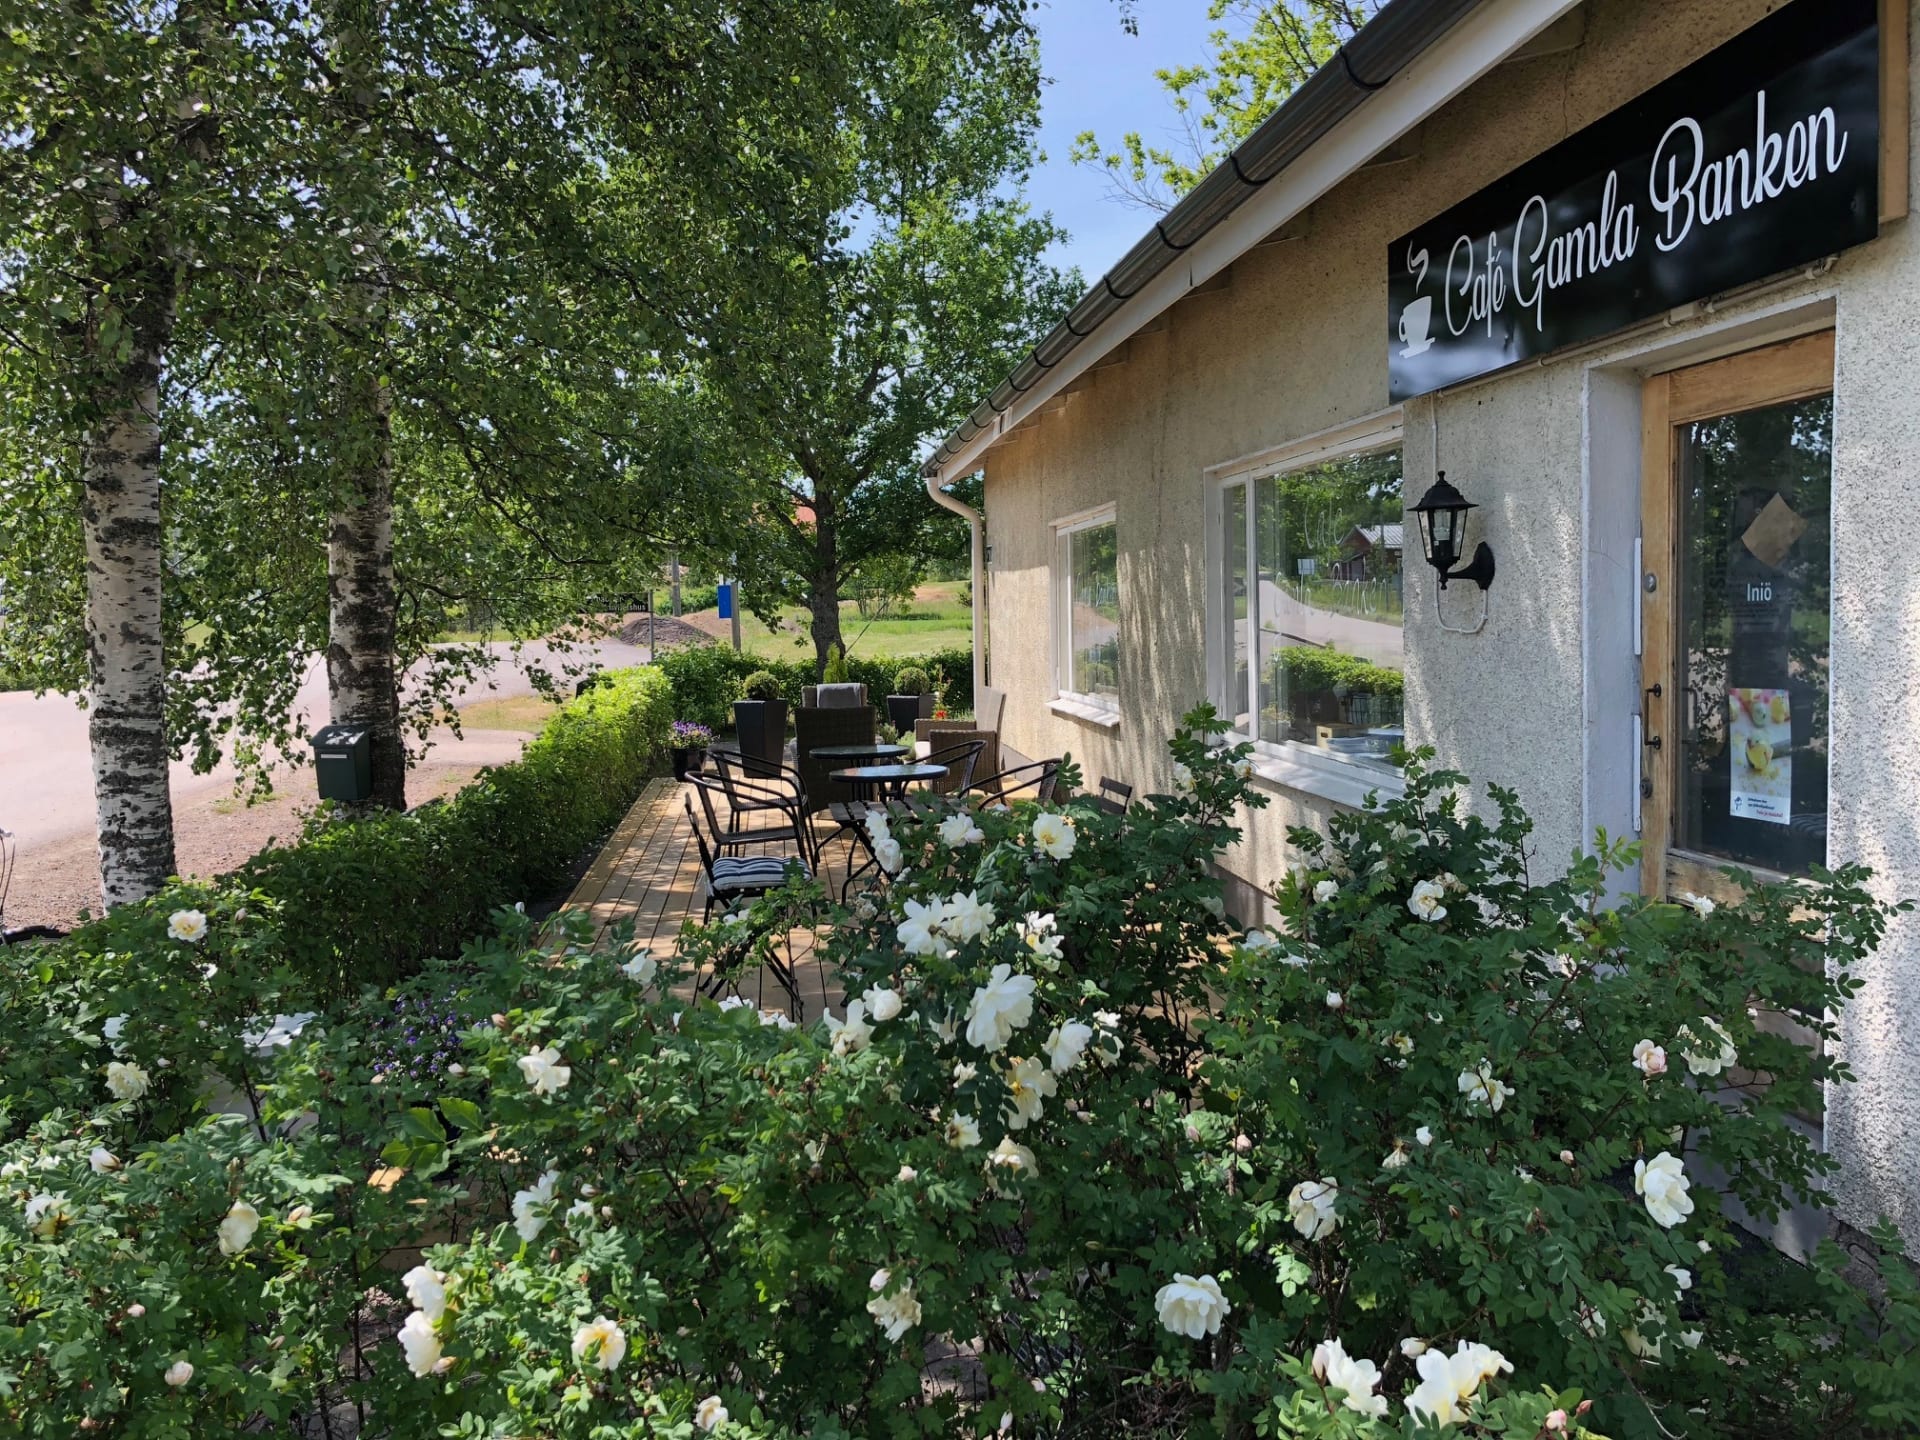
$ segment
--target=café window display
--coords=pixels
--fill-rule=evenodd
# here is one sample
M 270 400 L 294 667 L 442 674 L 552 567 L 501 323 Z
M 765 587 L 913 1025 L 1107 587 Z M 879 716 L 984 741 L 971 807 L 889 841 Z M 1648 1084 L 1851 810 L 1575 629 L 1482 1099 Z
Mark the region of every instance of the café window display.
M 1407 533 L 1403 518 L 1402 451 L 1397 446 L 1369 449 L 1224 479 L 1219 490 L 1216 587 L 1217 703 L 1238 733 L 1268 751 L 1296 745 L 1363 766 L 1390 770 L 1389 751 L 1403 736 L 1403 573 Z

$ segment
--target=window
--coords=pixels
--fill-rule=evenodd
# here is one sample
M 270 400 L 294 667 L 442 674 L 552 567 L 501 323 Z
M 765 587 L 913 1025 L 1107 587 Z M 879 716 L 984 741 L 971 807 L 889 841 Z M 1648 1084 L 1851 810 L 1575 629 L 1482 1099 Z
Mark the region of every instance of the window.
M 1055 617 L 1055 686 L 1061 699 L 1102 712 L 1117 713 L 1121 665 L 1116 530 L 1113 508 L 1108 508 L 1055 524 L 1056 556 L 1053 574 Z
M 1403 523 L 1402 458 L 1399 447 L 1383 448 L 1376 428 L 1372 448 L 1346 449 L 1226 477 L 1218 487 L 1215 589 L 1215 703 L 1239 733 L 1269 754 L 1307 746 L 1319 754 L 1375 770 L 1392 771 L 1387 752 L 1402 738 L 1402 566 L 1407 533 Z

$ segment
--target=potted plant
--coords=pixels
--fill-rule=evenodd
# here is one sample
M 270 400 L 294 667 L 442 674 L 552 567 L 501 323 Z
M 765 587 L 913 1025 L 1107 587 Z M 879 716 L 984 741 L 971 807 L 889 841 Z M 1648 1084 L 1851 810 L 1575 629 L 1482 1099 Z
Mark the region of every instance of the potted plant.
M 734 702 L 733 710 L 741 756 L 778 764 L 783 758 L 787 725 L 788 707 L 780 680 L 770 672 L 762 670 L 748 675 L 742 682 L 740 699 Z
M 704 766 L 713 737 L 711 728 L 696 722 L 677 720 L 672 722 L 670 741 L 675 780 L 684 780 L 690 771 L 696 771 Z
M 913 730 L 915 720 L 931 714 L 933 697 L 931 682 L 925 670 L 915 666 L 904 666 L 896 673 L 893 692 L 885 698 L 888 715 L 894 729 L 903 734 Z

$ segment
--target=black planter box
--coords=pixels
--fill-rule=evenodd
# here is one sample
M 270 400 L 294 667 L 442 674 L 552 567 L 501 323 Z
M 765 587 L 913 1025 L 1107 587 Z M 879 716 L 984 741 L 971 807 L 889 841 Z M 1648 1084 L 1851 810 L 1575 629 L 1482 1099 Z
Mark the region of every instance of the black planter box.
M 762 760 L 778 766 L 784 756 L 788 707 L 785 700 L 764 701 L 740 700 L 732 704 L 740 753 L 746 758 Z
M 895 731 L 904 737 L 913 731 L 916 719 L 920 719 L 922 696 L 893 694 L 887 696 L 885 701 L 890 723 Z
M 708 752 L 707 747 L 676 747 L 671 748 L 674 776 L 676 780 L 684 781 L 689 771 L 697 771 L 704 766 Z

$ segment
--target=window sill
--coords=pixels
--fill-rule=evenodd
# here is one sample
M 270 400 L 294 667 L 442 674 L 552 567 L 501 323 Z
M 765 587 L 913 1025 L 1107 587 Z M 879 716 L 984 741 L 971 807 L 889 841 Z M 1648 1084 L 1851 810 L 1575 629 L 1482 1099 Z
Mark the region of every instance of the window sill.
M 1376 793 L 1385 800 L 1403 796 L 1405 789 L 1404 775 L 1396 771 L 1381 770 L 1315 753 L 1305 746 L 1292 744 L 1272 750 L 1258 750 L 1251 756 L 1255 780 L 1321 798 L 1350 809 L 1363 809 L 1367 796 Z M 1237 743 L 1245 737 L 1229 737 L 1229 743 Z
M 1057 696 L 1048 703 L 1052 712 L 1110 731 L 1118 728 L 1121 719 L 1117 710 L 1067 696 Z

